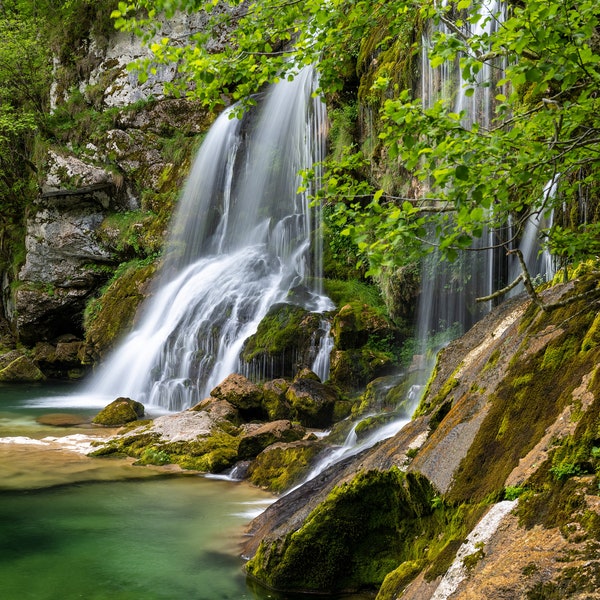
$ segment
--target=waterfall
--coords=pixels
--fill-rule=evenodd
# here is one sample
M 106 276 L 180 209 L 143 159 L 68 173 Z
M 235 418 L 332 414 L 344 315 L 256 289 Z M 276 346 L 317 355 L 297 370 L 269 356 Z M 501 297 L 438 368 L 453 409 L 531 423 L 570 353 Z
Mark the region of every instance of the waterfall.
M 493 232 L 487 230 L 473 245 L 472 251 L 463 252 L 456 262 L 451 264 L 441 260 L 438 252 L 434 251 L 422 262 L 421 277 L 421 289 L 418 302 L 416 334 L 418 351 L 421 357 L 416 381 L 408 391 L 404 410 L 411 414 L 419 403 L 426 382 L 433 367 L 436 350 L 470 327 L 489 311 L 491 304 L 482 305 L 475 302 L 475 298 L 490 294 L 497 278 L 494 253 L 487 249 L 493 245 Z M 458 60 L 444 63 L 434 70 L 431 66 L 427 51 L 430 46 L 431 28 L 423 37 L 421 89 L 423 107 L 428 108 L 441 96 L 455 113 L 465 111 L 462 121 L 463 127 L 470 127 L 475 123 L 487 128 L 493 117 L 493 98 L 498 90 L 485 84 L 489 81 L 494 82 L 501 78 L 502 69 L 497 65 L 485 65 L 478 74 L 477 83 L 471 96 L 467 95 Z M 359 441 L 355 432 L 360 421 L 353 426 L 342 445 L 321 455 L 304 481 L 313 479 L 326 469 L 346 458 L 355 455 L 396 434 L 410 419 L 406 412 L 401 411 Z M 484 17 L 473 27 L 464 19 L 463 33 L 468 36 L 492 33 L 497 27 L 505 12 L 504 0 L 486 0 L 482 3 Z M 439 26 L 442 33 L 449 33 L 443 23 Z M 361 420 L 368 419 L 374 415 L 366 415 Z M 433 244 L 435 240 L 431 235 L 430 240 Z
M 331 334 L 331 324 L 327 319 L 322 319 L 320 329 L 314 332 L 310 351 L 310 355 L 313 359 L 311 369 L 322 381 L 326 381 L 329 377 L 330 359 L 330 355 L 334 345 L 334 340 Z
M 198 153 L 173 222 L 163 269 L 154 296 L 143 308 L 141 322 L 99 370 L 87 388 L 90 395 L 111 398 L 125 395 L 148 405 L 174 411 L 190 407 L 209 395 L 210 390 L 229 374 L 240 369 L 239 354 L 246 339 L 253 334 L 273 303 L 295 301 L 309 311 L 322 312 L 333 307 L 317 286 L 321 261 L 319 244 L 311 245 L 317 223 L 308 199 L 313 189 L 298 193 L 300 171 L 323 159 L 326 130 L 325 104 L 313 95 L 317 83 L 314 69 L 305 67 L 292 82 L 283 81 L 269 89 L 258 101 L 258 108 L 239 119 L 228 110 L 215 121 Z
M 491 309 L 491 303 L 477 304 L 475 298 L 492 294 L 500 275 L 495 252 L 490 248 L 495 245 L 493 232 L 487 229 L 480 238 L 475 240 L 469 250 L 461 252 L 457 260 L 451 264 L 441 260 L 439 253 L 436 249 L 423 261 L 421 271 L 421 291 L 417 308 L 417 336 L 420 354 L 428 358 L 423 361 L 426 373 L 432 367 L 433 355 L 441 346 L 468 329 Z M 431 66 L 428 54 L 434 32 L 444 35 L 452 33 L 446 23 L 440 22 L 436 27 L 430 26 L 422 37 L 422 49 L 421 98 L 424 109 L 430 107 L 441 98 L 452 112 L 463 113 L 461 122 L 464 128 L 470 128 L 476 123 L 482 128 L 489 128 L 494 116 L 494 97 L 498 92 L 495 83 L 503 76 L 503 64 L 499 62 L 484 62 L 474 82 L 467 83 L 463 77 L 458 56 L 453 62 L 447 61 L 436 68 Z M 503 20 L 506 12 L 505 0 L 484 0 L 481 4 L 481 17 L 474 25 L 467 19 L 462 19 L 461 30 L 465 37 L 493 35 Z M 437 240 L 431 234 L 428 239 L 433 246 Z
M 469 128 L 475 123 L 484 128 L 488 128 L 494 116 L 494 97 L 499 92 L 495 84 L 503 77 L 504 65 L 501 59 L 484 62 L 476 76 L 475 85 L 471 87 L 464 79 L 460 66 L 460 57 L 456 57 L 454 61 L 446 61 L 436 68 L 432 67 L 428 55 L 434 33 L 448 35 L 453 33 L 445 23 L 441 22 L 434 27 L 432 23 L 425 31 L 422 37 L 421 64 L 421 99 L 425 108 L 431 107 L 437 99 L 442 98 L 453 112 L 458 113 L 465 112 L 462 121 L 463 126 Z M 482 0 L 481 5 L 481 17 L 474 25 L 466 18 L 462 19 L 460 30 L 465 37 L 489 36 L 495 33 L 505 18 L 507 5 L 505 0 Z M 448 5 L 447 0 L 442 0 L 442 8 Z

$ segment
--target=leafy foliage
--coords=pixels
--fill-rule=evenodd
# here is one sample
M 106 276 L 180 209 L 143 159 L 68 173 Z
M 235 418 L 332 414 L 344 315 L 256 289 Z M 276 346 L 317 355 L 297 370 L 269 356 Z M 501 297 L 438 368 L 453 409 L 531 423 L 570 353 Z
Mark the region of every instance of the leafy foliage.
M 426 227 L 435 231 L 443 258 L 454 259 L 489 227 L 499 232 L 497 245 L 507 244 L 506 224 L 510 216 L 517 236 L 529 215 L 555 213 L 554 225 L 547 233 L 551 250 L 566 261 L 577 261 L 600 252 L 597 227 L 599 158 L 597 152 L 600 131 L 598 85 L 600 77 L 599 30 L 600 6 L 593 0 L 533 0 L 512 6 L 503 21 L 482 0 L 463 0 L 442 5 L 432 0 L 298 2 L 274 0 L 260 2 L 177 0 L 138 0 L 133 3 L 120 2 L 114 14 L 119 28 L 142 32 L 151 43 L 156 62 L 176 62 L 183 77 L 175 91 L 190 93 L 212 107 L 223 102 L 223 93 L 245 105 L 253 103 L 252 95 L 268 82 L 292 76 L 305 64 L 318 61 L 323 91 L 331 96 L 339 93 L 358 56 L 365 62 L 364 42 L 378 40 L 371 49 L 372 58 L 387 50 L 409 21 L 444 23 L 446 28 L 433 35 L 429 58 L 434 67 L 454 60 L 460 67 L 467 97 L 479 86 L 492 88 L 496 106 L 490 126 L 464 126 L 464 114 L 455 113 L 444 98 L 426 107 L 412 91 L 417 86 L 393 87 L 393 79 L 382 74 L 373 81 L 373 90 L 385 99 L 381 112 L 380 153 L 400 172 L 407 172 L 406 194 L 399 196 L 384 188 L 364 169 L 355 168 L 365 157 L 351 149 L 330 164 L 318 199 L 333 204 L 336 222 L 370 259 L 371 272 L 399 263 L 432 248 L 421 243 Z M 160 36 L 159 12 L 171 15 L 176 10 L 203 12 L 212 25 L 187 47 Z M 492 79 L 480 81 L 485 64 L 492 66 Z M 369 34 L 385 21 L 388 33 Z M 589 210 L 585 216 L 575 214 L 584 200 Z M 491 20 L 500 22 L 490 33 L 483 25 Z M 498 62 L 506 64 L 504 77 L 498 77 Z M 225 34 L 228 44 L 214 41 Z M 465 34 L 468 23 L 477 33 Z
M 50 70 L 50 63 L 44 29 L 35 15 L 29 10 L 19 13 L 21 3 L 6 2 L 0 6 L 0 100 L 0 251 L 3 261 L 7 259 L 8 249 L 14 242 L 21 219 L 22 211 L 35 189 L 34 166 L 29 159 L 35 133 L 38 128 L 46 107 Z

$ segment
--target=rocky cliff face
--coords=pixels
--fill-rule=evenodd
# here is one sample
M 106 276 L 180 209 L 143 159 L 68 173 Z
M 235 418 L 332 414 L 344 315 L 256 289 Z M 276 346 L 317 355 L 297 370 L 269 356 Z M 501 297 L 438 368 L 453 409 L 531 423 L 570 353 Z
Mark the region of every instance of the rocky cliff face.
M 38 166 L 40 193 L 27 215 L 25 226 L 25 260 L 14 278 L 5 272 L 2 286 L 3 312 L 17 341 L 23 346 L 33 348 L 38 344 L 43 344 L 42 370 L 49 376 L 74 376 L 82 372 L 82 362 L 98 356 L 110 346 L 118 328 L 104 327 L 110 334 L 98 336 L 98 326 L 94 330 L 94 339 L 84 342 L 84 308 L 112 278 L 118 265 L 128 261 L 150 262 L 158 257 L 174 200 L 188 170 L 195 137 L 206 130 L 213 116 L 185 99 L 165 98 L 162 86 L 175 77 L 174 69 L 159 71 L 141 85 L 126 64 L 149 53 L 137 37 L 115 32 L 108 40 L 88 39 L 77 67 L 77 86 L 66 89 L 61 85 L 66 67 L 55 63 L 56 81 L 51 92 L 54 117 L 62 133 L 53 139 Z M 89 319 L 104 316 L 106 321 L 124 312 L 128 318 L 118 318 L 121 329 L 131 325 L 135 308 L 146 292 L 136 276 L 136 292 L 127 294 L 127 312 L 110 309 L 111 315 L 103 314 L 97 304 Z M 186 39 L 205 25 L 197 18 L 178 15 L 164 25 L 171 34 Z M 58 359 L 48 369 L 48 345 L 55 348 L 66 339 L 79 342 L 79 348 L 62 367 Z M 155 269 L 144 269 L 145 277 L 151 276 Z M 37 360 L 41 351 L 35 350 L 32 357 Z
M 542 297 L 556 308 L 545 311 L 518 297 L 502 305 L 441 353 L 435 372 L 414 419 L 395 436 L 360 455 L 325 471 L 321 476 L 279 500 L 252 523 L 244 552 L 253 557 L 248 564 L 248 574 L 270 587 L 332 592 L 379 588 L 378 600 L 405 598 L 597 598 L 600 575 L 600 402 L 599 271 L 592 269 L 574 281 L 548 289 Z M 334 573 L 332 565 L 340 561 L 361 576 L 348 578 Z M 331 548 L 321 540 L 339 540 Z M 391 498 L 403 498 L 399 506 Z M 347 511 L 354 504 L 356 514 Z

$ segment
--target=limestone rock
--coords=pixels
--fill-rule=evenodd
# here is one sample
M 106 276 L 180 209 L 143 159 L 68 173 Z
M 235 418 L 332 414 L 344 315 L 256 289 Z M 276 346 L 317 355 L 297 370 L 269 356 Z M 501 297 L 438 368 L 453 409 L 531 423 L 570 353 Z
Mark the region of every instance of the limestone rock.
M 210 392 L 211 396 L 221 400 L 225 400 L 234 406 L 242 410 L 251 410 L 261 408 L 262 392 L 258 386 L 242 375 L 238 374 L 231 374 Z
M 45 377 L 36 364 L 28 357 L 16 350 L 0 357 L 0 381 L 5 382 L 32 382 L 44 380 Z
M 105 208 L 107 208 L 111 200 L 109 192 L 114 190 L 114 176 L 106 170 L 83 161 L 75 156 L 63 154 L 50 150 L 47 157 L 46 177 L 43 187 L 43 193 L 49 193 L 73 190 L 74 191 L 87 188 L 91 196 Z
M 99 425 L 110 426 L 110 427 L 119 426 L 135 421 L 144 415 L 144 408 L 142 404 L 128 398 L 121 397 L 112 402 L 103 409 L 93 418 L 92 422 Z
M 298 378 L 290 385 L 286 393 L 286 398 L 296 419 L 305 426 L 310 427 L 325 427 L 331 424 L 332 420 L 334 407 L 337 399 L 337 395 L 334 390 L 321 382 L 310 377 L 311 378 Z
M 184 132 L 188 134 L 200 134 L 206 131 L 213 117 L 201 106 L 184 98 L 171 98 L 147 103 L 137 111 L 127 111 L 120 114 L 117 125 L 122 129 L 135 129 L 159 135 L 167 135 L 177 132 Z
M 280 420 L 267 423 L 248 433 L 241 438 L 238 449 L 238 459 L 243 460 L 255 457 L 263 450 L 270 445 L 277 442 L 290 442 L 298 440 L 304 436 L 305 432 L 304 428 L 293 424 L 287 420 Z

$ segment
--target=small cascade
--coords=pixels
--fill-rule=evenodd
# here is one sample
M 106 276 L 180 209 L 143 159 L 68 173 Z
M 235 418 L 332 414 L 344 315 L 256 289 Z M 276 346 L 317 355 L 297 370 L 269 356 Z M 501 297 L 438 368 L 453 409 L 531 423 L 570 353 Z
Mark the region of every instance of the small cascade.
M 497 264 L 497 253 L 490 248 L 497 245 L 493 231 L 488 230 L 451 264 L 441 260 L 438 251 L 434 250 L 423 262 L 421 272 L 422 287 L 417 310 L 419 350 L 427 366 L 432 367 L 433 355 L 445 344 L 468 329 L 491 309 L 491 303 L 476 303 L 475 298 L 491 295 L 502 275 L 502 266 Z M 429 108 L 439 99 L 443 100 L 452 112 L 462 113 L 462 125 L 469 129 L 476 123 L 479 127 L 488 128 L 494 117 L 494 96 L 499 92 L 495 84 L 503 75 L 503 63 L 483 62 L 475 82 L 465 82 L 460 66 L 460 56 L 451 62 L 447 61 L 435 68 L 431 66 L 428 54 L 435 33 L 449 35 L 453 33 L 447 24 L 442 21 L 435 27 L 431 26 L 422 37 L 422 51 L 421 97 L 424 108 Z M 481 17 L 474 25 L 466 18 L 461 19 L 461 32 L 466 37 L 485 37 L 494 34 L 506 16 L 506 4 L 504 0 L 482 0 L 480 9 Z M 435 246 L 436 239 L 430 234 L 430 243 Z M 443 0 L 442 7 L 448 6 L 447 0 Z M 456 16 L 450 13 L 449 18 Z
M 463 79 L 459 56 L 453 61 L 447 61 L 435 68 L 432 67 L 428 55 L 434 34 L 451 35 L 452 31 L 443 21 L 435 26 L 431 25 L 422 36 L 421 68 L 421 98 L 425 108 L 429 108 L 440 98 L 444 99 L 453 112 L 460 113 L 464 111 L 462 122 L 463 126 L 469 128 L 475 123 L 484 128 L 488 128 L 494 116 L 494 98 L 498 91 L 496 84 L 503 76 L 504 66 L 500 61 L 485 61 L 476 77 L 475 85 L 469 84 Z M 491 35 L 496 32 L 506 16 L 507 4 L 504 0 L 482 0 L 481 5 L 481 17 L 477 23 L 473 24 L 466 18 L 462 19 L 461 33 L 466 37 Z M 442 0 L 442 7 L 448 6 L 448 0 Z
M 324 159 L 326 128 L 325 103 L 312 95 L 317 85 L 315 70 L 307 66 L 292 82 L 284 81 L 272 87 L 258 101 L 258 109 L 239 119 L 225 111 L 211 128 L 197 156 L 173 223 L 162 274 L 152 300 L 143 309 L 141 322 L 94 377 L 87 390 L 91 396 L 111 398 L 126 395 L 147 405 L 173 411 L 186 409 L 209 395 L 210 390 L 229 374 L 240 370 L 239 355 L 245 340 L 253 334 L 273 303 L 295 301 L 308 311 L 323 312 L 333 307 L 314 282 L 320 282 L 321 245 L 312 243 L 318 217 L 308 203 L 312 188 L 298 194 L 299 172 Z
M 556 273 L 557 269 L 555 259 L 550 253 L 543 239 L 544 232 L 552 227 L 554 216 L 553 210 L 549 211 L 543 209 L 556 198 L 560 175 L 556 175 L 545 184 L 539 207 L 534 208 L 532 212 L 527 216 L 518 245 L 530 275 L 534 277 L 540 277 L 544 281 L 550 281 Z M 510 281 L 514 281 L 521 273 L 521 266 L 517 260 L 512 260 L 509 269 Z M 523 285 L 521 284 L 512 289 L 509 295 L 513 296 L 523 290 Z
M 310 356 L 313 360 L 312 361 L 311 369 L 322 381 L 326 381 L 329 377 L 330 359 L 330 355 L 334 345 L 334 340 L 331 334 L 331 324 L 327 319 L 321 319 L 321 328 L 313 334 L 313 338 L 311 342 Z
M 412 418 L 406 417 L 397 418 L 374 430 L 362 439 L 359 439 L 356 433 L 356 429 L 362 420 L 354 424 L 342 445 L 328 450 L 324 452 L 304 479 L 303 484 L 315 478 L 328 468 L 340 462 L 374 446 L 378 443 L 390 438 L 400 431 Z M 366 415 L 365 419 L 374 415 Z
M 399 431 L 411 420 L 411 416 L 420 399 L 422 387 L 419 383 L 410 387 L 407 394 L 404 410 L 400 410 L 391 413 L 385 412 L 367 414 L 353 424 L 342 445 L 325 450 L 319 457 L 303 481 L 305 483 L 313 479 L 328 468 L 346 459 L 372 447 L 378 443 L 393 436 Z M 387 394 L 405 378 L 405 373 L 378 380 L 375 394 L 378 400 L 374 402 L 374 406 L 380 408 Z M 375 428 L 366 435 L 359 437 L 356 430 L 362 422 L 374 418 L 383 417 L 383 424 Z

